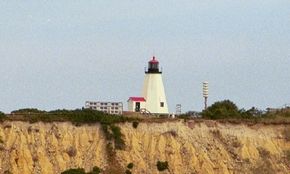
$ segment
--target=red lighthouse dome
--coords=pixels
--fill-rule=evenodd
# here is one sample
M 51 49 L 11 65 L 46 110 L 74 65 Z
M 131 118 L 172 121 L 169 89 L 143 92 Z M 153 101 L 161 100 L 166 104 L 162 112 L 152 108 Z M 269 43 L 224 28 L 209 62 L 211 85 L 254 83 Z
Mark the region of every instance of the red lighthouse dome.
M 145 72 L 148 73 L 161 73 L 161 71 L 159 71 L 159 62 L 155 57 L 154 55 L 152 58 L 148 63 L 148 71 Z

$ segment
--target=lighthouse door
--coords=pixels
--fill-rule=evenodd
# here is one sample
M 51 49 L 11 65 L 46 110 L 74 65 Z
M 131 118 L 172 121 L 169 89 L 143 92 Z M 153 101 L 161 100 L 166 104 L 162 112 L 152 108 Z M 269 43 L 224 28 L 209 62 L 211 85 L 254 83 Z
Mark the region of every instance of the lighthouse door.
M 136 102 L 135 107 L 135 112 L 139 112 L 140 110 L 140 102 Z

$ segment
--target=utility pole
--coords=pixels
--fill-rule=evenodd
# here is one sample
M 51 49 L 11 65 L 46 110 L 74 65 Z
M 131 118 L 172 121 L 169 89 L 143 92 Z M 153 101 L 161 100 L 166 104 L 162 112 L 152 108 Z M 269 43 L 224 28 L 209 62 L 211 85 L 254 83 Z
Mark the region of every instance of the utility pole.
M 176 114 L 177 116 L 181 115 L 181 104 L 177 104 L 176 107 Z
M 204 110 L 208 109 L 207 108 L 208 94 L 209 96 L 208 87 L 208 83 L 209 82 L 205 81 L 203 83 L 203 90 L 204 104 Z

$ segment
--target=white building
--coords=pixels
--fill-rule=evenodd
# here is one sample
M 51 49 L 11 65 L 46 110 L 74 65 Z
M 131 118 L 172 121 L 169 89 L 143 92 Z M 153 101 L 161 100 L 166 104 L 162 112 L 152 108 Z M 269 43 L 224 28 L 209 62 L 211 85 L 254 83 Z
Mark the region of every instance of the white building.
M 141 110 L 145 110 L 151 113 L 156 114 L 168 114 L 168 107 L 163 83 L 162 78 L 162 73 L 159 69 L 159 62 L 153 57 L 148 63 L 148 68 L 146 72 L 145 70 L 145 78 L 142 93 L 142 97 L 130 97 L 128 101 L 128 109 L 129 111 L 138 112 Z M 136 99 L 141 99 L 139 98 L 144 98 L 144 101 L 136 101 Z
M 128 100 L 128 109 L 129 111 L 140 112 L 141 110 L 141 108 L 146 108 L 146 99 L 145 101 L 144 97 L 130 97 Z
M 85 106 L 86 109 L 89 109 L 101 111 L 109 114 L 122 115 L 123 111 L 123 103 L 121 102 L 100 102 L 86 101 Z

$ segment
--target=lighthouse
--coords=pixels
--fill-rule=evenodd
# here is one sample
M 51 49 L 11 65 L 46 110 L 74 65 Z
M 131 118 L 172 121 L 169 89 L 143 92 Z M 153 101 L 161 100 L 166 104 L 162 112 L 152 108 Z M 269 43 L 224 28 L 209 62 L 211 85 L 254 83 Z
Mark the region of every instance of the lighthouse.
M 168 107 L 163 83 L 162 78 L 162 72 L 159 67 L 159 61 L 153 55 L 152 61 L 151 59 L 148 63 L 148 68 L 145 72 L 145 77 L 143 86 L 142 95 L 145 98 L 146 102 L 146 111 L 147 109 L 150 113 L 163 114 L 168 114 Z
M 142 92 L 141 97 L 130 97 L 128 100 L 128 109 L 129 111 L 138 112 L 143 112 L 155 114 L 168 114 L 168 107 L 165 92 L 163 83 L 162 78 L 162 72 L 159 67 L 159 61 L 153 56 L 151 60 L 148 63 L 148 67 L 145 71 L 145 77 Z

